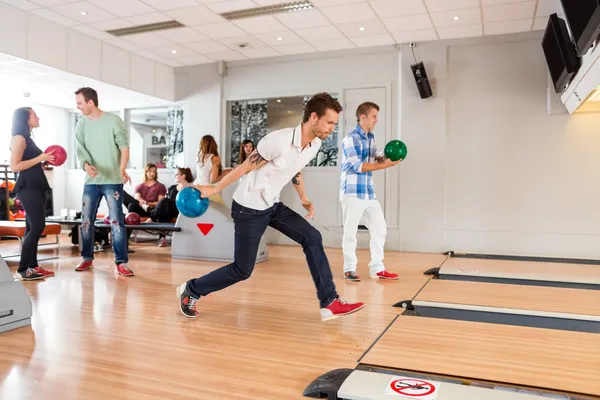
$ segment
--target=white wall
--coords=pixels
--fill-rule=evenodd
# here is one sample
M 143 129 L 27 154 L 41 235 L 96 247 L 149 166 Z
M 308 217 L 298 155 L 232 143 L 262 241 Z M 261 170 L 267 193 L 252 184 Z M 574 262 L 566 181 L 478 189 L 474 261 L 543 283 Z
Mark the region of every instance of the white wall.
M 354 54 L 298 56 L 280 61 L 248 61 L 231 63 L 224 79 L 208 68 L 183 71 L 176 86 L 182 88 L 187 85 L 195 94 L 187 93 L 186 112 L 205 126 L 225 132 L 225 116 L 215 117 L 215 102 L 221 97 L 221 105 L 230 100 L 301 95 L 322 91 L 342 93 L 344 89 L 367 86 L 374 83 L 389 83 L 393 89 L 388 112 L 392 114 L 388 138 L 399 137 L 408 145 L 408 156 L 396 173 L 386 175 L 386 217 L 389 223 L 387 249 L 430 252 L 455 251 L 570 257 L 600 257 L 600 173 L 597 166 L 600 162 L 599 114 L 568 115 L 556 96 L 548 89 L 547 70 L 541 48 L 541 32 L 419 44 L 416 50 L 417 58 L 425 62 L 435 96 L 421 100 L 409 66 L 415 61 L 410 48 L 402 47 L 400 51 L 370 50 L 377 55 Z M 339 246 L 340 222 L 337 218 L 339 172 L 337 168 L 305 170 L 307 189 L 324 220 L 314 222 L 323 234 L 327 245 Z M 293 188 L 285 187 L 281 198 L 300 211 Z M 276 235 L 269 238 L 273 242 L 287 242 Z M 198 142 L 200 134 L 196 132 L 189 135 Z M 195 155 L 195 147 L 187 156 Z M 231 187 L 225 197 L 230 198 Z
M 200 139 L 207 134 L 213 135 L 218 144 L 220 139 L 221 131 L 222 96 L 223 77 L 219 76 L 216 64 L 205 64 L 192 67 L 179 68 L 176 72 L 176 97 L 184 106 L 184 160 L 185 166 L 190 167 L 194 173 Z
M 343 98 L 344 90 L 384 86 L 389 87 L 391 99 L 396 100 L 395 92 L 398 81 L 398 51 L 393 48 L 362 50 L 359 58 L 354 54 L 348 54 L 325 57 L 323 55 L 266 63 L 239 62 L 230 64 L 224 82 L 224 101 L 246 99 L 269 98 L 309 95 L 324 91 L 339 95 L 342 105 L 345 106 Z M 308 167 L 303 170 L 305 184 L 308 196 L 315 205 L 317 218 L 311 222 L 322 231 L 325 243 L 329 246 L 340 246 L 342 222 L 339 195 L 339 166 L 334 167 Z M 290 182 L 282 192 L 281 200 L 295 210 L 304 215 L 305 211 L 302 207 L 295 191 Z M 387 106 L 388 112 L 392 114 L 390 134 L 396 131 L 397 121 L 393 102 Z M 282 235 L 271 232 L 269 238 L 272 243 L 292 243 Z M 340 120 L 339 142 L 354 126 L 345 126 L 341 115 Z M 398 247 L 396 236 L 392 232 L 388 239 L 388 246 Z M 356 110 L 345 110 L 347 114 Z M 224 140 L 219 145 L 224 148 Z M 383 193 L 378 194 L 383 197 Z
M 548 91 L 547 71 L 538 36 L 530 35 L 522 40 L 503 42 L 474 40 L 448 45 L 434 43 L 420 46 L 418 55 L 427 62 L 428 73 L 436 79 L 435 98 L 419 100 L 409 69 L 409 49 L 404 49 L 404 83 L 402 93 L 402 137 L 409 147 L 409 155 L 402 166 L 401 195 L 401 249 L 439 252 L 449 250 L 483 253 L 532 255 L 563 257 L 600 257 L 600 174 L 597 167 L 600 157 L 596 150 L 600 145 L 600 113 L 569 116 L 563 108 L 558 111 L 554 102 L 551 115 L 547 115 Z
M 57 144 L 62 146 L 69 152 L 69 136 L 65 133 L 68 132 L 69 118 L 67 110 L 60 108 L 41 105 L 25 101 L 22 99 L 1 97 L 0 100 L 0 125 L 3 128 L 0 134 L 0 141 L 4 144 L 3 149 L 0 153 L 0 163 L 10 163 L 10 150 L 12 115 L 15 109 L 21 107 L 32 107 L 40 119 L 40 127 L 34 130 L 33 134 L 33 138 L 37 145 L 42 151 L 51 145 Z M 53 195 L 54 213 L 60 212 L 61 205 L 65 203 L 65 181 L 64 176 L 68 160 L 62 167 L 56 167 L 50 171 L 45 171 L 49 183 L 53 190 Z M 68 157 L 73 156 L 68 153 Z
M 4 3 L 0 3 L 0 52 L 86 77 L 91 78 L 170 101 L 175 99 L 173 68 L 169 67 L 128 52 L 76 31 Z

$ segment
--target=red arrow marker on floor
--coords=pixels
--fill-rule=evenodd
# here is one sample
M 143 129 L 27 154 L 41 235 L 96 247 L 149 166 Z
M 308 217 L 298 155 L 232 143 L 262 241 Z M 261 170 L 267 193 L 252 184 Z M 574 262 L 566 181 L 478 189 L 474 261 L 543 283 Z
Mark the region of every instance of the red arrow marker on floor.
M 206 236 L 211 230 L 214 226 L 214 224 L 204 223 L 198 223 L 197 225 L 201 232 Z

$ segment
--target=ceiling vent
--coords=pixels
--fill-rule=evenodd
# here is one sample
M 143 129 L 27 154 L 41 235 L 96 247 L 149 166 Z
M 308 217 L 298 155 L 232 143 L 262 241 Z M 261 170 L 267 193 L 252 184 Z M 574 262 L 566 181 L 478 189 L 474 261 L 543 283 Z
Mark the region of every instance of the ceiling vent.
M 167 21 L 125 28 L 111 30 L 105 31 L 114 36 L 118 37 L 131 35 L 152 32 L 183 27 L 185 26 L 177 21 L 171 20 L 173 21 Z
M 220 14 L 223 17 L 228 20 L 234 20 L 267 15 L 312 9 L 313 5 L 308 0 L 303 0 L 267 6 L 253 8 L 228 12 Z

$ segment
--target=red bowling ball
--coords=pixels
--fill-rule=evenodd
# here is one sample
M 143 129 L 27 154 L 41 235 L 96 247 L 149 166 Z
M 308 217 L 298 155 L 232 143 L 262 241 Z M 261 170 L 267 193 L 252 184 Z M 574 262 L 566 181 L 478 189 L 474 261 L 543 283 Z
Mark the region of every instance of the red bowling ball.
M 141 223 L 141 219 L 139 214 L 134 212 L 130 212 L 126 214 L 125 219 L 125 224 L 128 225 L 138 225 Z
M 45 151 L 45 153 L 50 153 L 53 149 L 54 151 L 53 155 L 54 157 L 54 161 L 52 162 L 47 162 L 51 165 L 56 166 L 61 166 L 66 161 L 67 155 L 66 151 L 62 146 L 58 145 L 50 145 Z

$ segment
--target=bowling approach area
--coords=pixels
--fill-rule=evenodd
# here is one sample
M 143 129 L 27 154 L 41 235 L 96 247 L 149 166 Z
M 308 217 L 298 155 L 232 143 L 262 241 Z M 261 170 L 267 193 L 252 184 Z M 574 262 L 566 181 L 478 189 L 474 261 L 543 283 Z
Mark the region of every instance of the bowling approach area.
M 597 270 L 598 264 L 590 261 L 572 263 L 480 257 L 453 257 L 452 253 L 440 260 L 440 266 L 424 271 L 424 276 L 431 276 L 414 295 L 393 305 L 400 310 L 360 357 L 353 368 L 338 368 L 327 372 L 310 383 L 304 391 L 305 397 L 349 400 L 415 398 L 448 400 L 455 399 L 531 400 L 543 398 L 568 399 L 591 399 L 600 397 L 600 382 L 597 378 L 600 367 L 600 275 Z
M 82 274 L 72 270 L 80 259 L 76 249 L 49 263 L 58 275 L 41 283 L 23 282 L 30 296 L 33 310 L 32 326 L 3 333 L 0 337 L 0 399 L 32 398 L 41 389 L 45 399 L 102 399 L 106 398 L 183 399 L 302 399 L 310 398 L 349 399 L 397 399 L 398 391 L 416 398 L 448 400 L 455 399 L 590 399 L 600 395 L 600 332 L 592 325 L 579 330 L 568 325 L 597 324 L 600 316 L 600 291 L 591 288 L 579 289 L 515 284 L 448 280 L 424 271 L 445 266 L 483 271 L 519 265 L 521 270 L 552 272 L 556 279 L 568 280 L 572 264 L 466 259 L 437 254 L 387 252 L 386 261 L 403 277 L 398 281 L 364 280 L 358 283 L 344 281 L 341 273 L 342 249 L 327 248 L 338 291 L 342 297 L 364 299 L 368 306 L 357 315 L 321 323 L 313 287 L 301 247 L 269 245 L 269 259 L 258 264 L 251 279 L 202 299 L 198 307 L 203 317 L 192 321 L 181 318 L 172 292 L 181 281 L 210 272 L 222 263 L 172 258 L 168 250 L 142 243 L 135 245 L 139 279 L 124 280 L 113 273 L 111 253 L 98 253 L 94 273 Z M 554 321 L 552 326 L 540 327 L 527 323 L 501 319 L 507 315 L 522 315 Z M 584 281 L 598 278 L 596 265 L 576 265 Z M 365 265 L 369 257 L 367 250 L 358 250 L 359 264 Z M 494 315 L 487 318 L 459 314 L 466 311 Z M 10 244 L 0 244 L 1 252 L 14 251 Z M 324 375 L 333 370 L 337 380 Z M 434 389 L 429 397 L 422 394 Z

